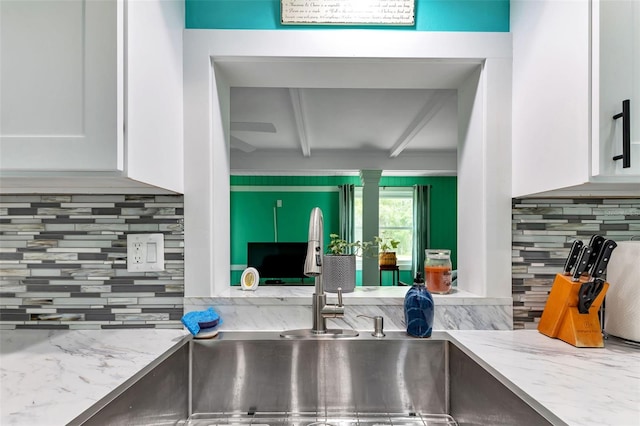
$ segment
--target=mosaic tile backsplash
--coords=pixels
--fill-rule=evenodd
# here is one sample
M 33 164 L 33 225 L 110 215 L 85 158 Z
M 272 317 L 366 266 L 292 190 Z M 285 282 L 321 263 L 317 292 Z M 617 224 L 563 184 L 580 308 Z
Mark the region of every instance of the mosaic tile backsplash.
M 597 199 L 514 199 L 512 205 L 512 280 L 514 329 L 536 329 L 554 279 L 555 275 L 561 271 L 571 244 L 577 238 L 588 244 L 591 235 L 599 234 L 618 242 L 640 237 L 640 198 L 610 199 Z
M 180 320 L 183 314 L 184 279 L 183 195 L 0 195 L 0 329 L 45 328 L 58 329 L 159 328 L 182 328 Z M 163 233 L 165 242 L 165 272 L 127 272 L 126 237 L 130 233 Z
M 0 195 L 0 329 L 29 328 L 83 329 L 118 328 L 181 328 L 180 319 L 183 313 L 184 277 L 183 196 L 151 195 Z M 577 238 L 587 242 L 595 232 L 620 242 L 640 235 L 640 198 L 628 199 L 514 199 L 512 207 L 512 268 L 514 329 L 536 328 L 555 275 L 560 272 L 572 241 Z M 130 233 L 163 233 L 165 240 L 165 271 L 157 273 L 127 273 L 126 236 Z

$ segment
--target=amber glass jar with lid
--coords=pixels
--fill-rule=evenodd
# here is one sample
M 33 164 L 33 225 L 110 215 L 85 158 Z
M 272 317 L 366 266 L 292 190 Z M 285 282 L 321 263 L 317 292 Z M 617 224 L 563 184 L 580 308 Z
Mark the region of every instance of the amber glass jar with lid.
M 451 280 L 452 264 L 450 258 L 450 250 L 446 249 L 425 249 L 425 261 L 424 265 L 426 286 L 429 292 L 439 294 L 445 294 L 450 292 L 451 288 Z

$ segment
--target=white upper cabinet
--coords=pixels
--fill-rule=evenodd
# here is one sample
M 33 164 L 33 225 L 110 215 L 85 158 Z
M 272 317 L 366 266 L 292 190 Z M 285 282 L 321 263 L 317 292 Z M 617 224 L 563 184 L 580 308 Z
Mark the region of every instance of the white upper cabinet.
M 593 104 L 592 131 L 594 136 L 592 174 L 596 176 L 635 175 L 640 177 L 640 3 L 636 0 L 614 1 L 610 0 L 594 2 L 593 11 L 593 47 L 592 51 L 593 65 Z M 629 167 L 623 167 L 623 158 L 612 162 L 612 158 L 623 154 L 623 141 L 624 137 L 623 116 L 614 121 L 613 117 L 622 112 L 624 100 L 629 100 Z
M 536 194 L 577 196 L 584 195 L 638 195 L 640 191 L 640 94 L 639 90 L 640 60 L 640 2 L 632 0 L 538 0 L 512 0 L 511 5 L 511 28 L 513 35 L 513 113 L 512 120 L 513 196 L 518 197 Z M 624 169 L 622 160 L 614 161 L 613 157 L 622 154 L 622 119 L 614 120 L 613 116 L 621 112 L 624 99 L 630 99 L 630 135 L 631 167 Z
M 64 0 L 33 1 L 1 0 L 0 5 L 0 168 L 2 192 L 71 190 L 89 191 L 106 187 L 115 192 L 121 187 L 147 187 L 182 192 L 183 169 L 182 160 L 183 121 L 182 94 L 182 37 L 184 25 L 184 6 L 182 1 Z
M 118 160 L 116 144 L 122 145 L 122 135 L 118 133 L 117 112 L 118 89 L 117 48 L 117 14 L 115 2 L 62 0 L 58 1 L 0 1 L 1 55 L 0 60 L 0 93 L 1 165 L 3 170 L 107 170 L 122 169 L 122 159 Z

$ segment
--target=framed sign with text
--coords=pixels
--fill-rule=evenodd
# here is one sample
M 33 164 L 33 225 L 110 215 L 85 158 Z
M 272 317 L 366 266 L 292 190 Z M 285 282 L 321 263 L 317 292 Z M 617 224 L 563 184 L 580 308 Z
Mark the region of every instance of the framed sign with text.
M 415 24 L 415 0 L 281 0 L 281 24 L 322 24 L 345 25 L 399 25 L 410 26 Z

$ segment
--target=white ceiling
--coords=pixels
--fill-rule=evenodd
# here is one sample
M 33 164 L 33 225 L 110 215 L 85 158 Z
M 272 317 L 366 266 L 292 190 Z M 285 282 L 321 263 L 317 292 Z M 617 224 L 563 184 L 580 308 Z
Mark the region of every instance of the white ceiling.
M 470 80 L 476 86 L 482 64 L 482 59 L 330 58 L 314 58 L 214 57 L 214 70 L 218 87 L 230 87 L 229 110 L 231 151 L 230 168 L 231 174 L 279 174 L 284 175 L 355 174 L 364 169 L 379 169 L 386 175 L 453 175 L 457 174 L 458 108 L 457 90 Z
M 260 173 L 278 173 L 279 164 L 268 160 L 285 154 L 288 160 L 298 158 L 301 164 L 318 164 L 310 161 L 323 157 L 323 163 L 340 162 L 352 156 L 358 156 L 360 161 L 349 163 L 337 168 L 346 174 L 364 168 L 377 168 L 381 166 L 380 158 L 395 160 L 399 170 L 407 171 L 407 166 L 399 164 L 403 158 L 415 160 L 410 168 L 416 169 L 415 159 L 429 155 L 436 156 L 456 151 L 458 142 L 457 97 L 455 89 L 403 89 L 232 87 L 230 103 L 231 151 L 232 164 L 262 164 Z M 420 169 L 420 174 L 451 174 L 442 170 L 432 173 L 425 167 Z M 314 165 L 300 172 L 320 172 Z M 394 174 L 389 168 L 389 161 L 383 163 L 387 174 Z M 371 157 L 370 164 L 361 159 Z

